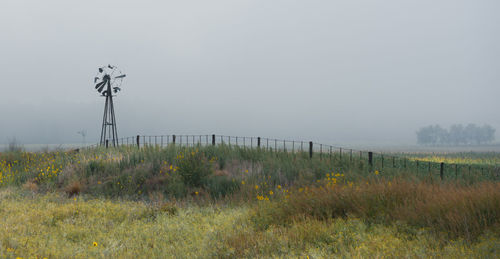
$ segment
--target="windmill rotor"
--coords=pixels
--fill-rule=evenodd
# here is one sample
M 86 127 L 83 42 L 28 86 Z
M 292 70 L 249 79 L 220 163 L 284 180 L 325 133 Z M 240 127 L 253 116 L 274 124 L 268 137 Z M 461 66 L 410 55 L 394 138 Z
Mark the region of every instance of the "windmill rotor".
M 98 72 L 94 79 L 95 88 L 102 96 L 106 96 L 112 93 L 116 93 L 121 90 L 121 86 L 123 79 L 127 76 L 123 73 L 116 66 L 109 65 L 98 68 Z M 105 90 L 107 91 L 102 91 Z

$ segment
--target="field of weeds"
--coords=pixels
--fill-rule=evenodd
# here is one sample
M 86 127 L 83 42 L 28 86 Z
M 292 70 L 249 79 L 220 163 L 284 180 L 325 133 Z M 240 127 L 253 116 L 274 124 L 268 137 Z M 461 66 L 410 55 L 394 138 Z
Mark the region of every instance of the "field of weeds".
M 500 183 L 478 175 L 466 178 L 441 180 L 428 174 L 401 168 L 374 169 L 362 161 L 351 161 L 337 157 L 309 159 L 308 155 L 221 146 L 191 147 L 143 148 L 95 149 L 78 152 L 48 152 L 42 153 L 16 152 L 0 153 L 0 257 L 15 258 L 121 257 L 125 258 L 146 257 L 204 258 L 265 257 L 291 258 L 374 257 L 397 257 L 498 258 L 500 251 Z
M 416 227 L 400 222 L 374 224 L 354 215 L 346 217 L 308 217 L 298 213 L 295 219 L 282 222 L 266 219 L 263 213 L 274 213 L 268 211 L 272 203 L 266 202 L 242 206 L 227 206 L 220 204 L 208 204 L 200 205 L 189 202 L 165 203 L 153 203 L 142 201 L 110 200 L 101 198 L 81 197 L 70 198 L 59 193 L 33 194 L 16 189 L 9 188 L 0 190 L 0 230 L 0 257 L 49 258 L 86 258 L 91 257 L 114 258 L 166 258 L 205 258 L 264 257 L 298 258 L 367 257 L 407 257 L 492 258 L 497 257 L 500 250 L 498 233 L 487 232 L 479 236 L 472 242 L 459 238 L 446 241 L 434 234 L 432 228 Z

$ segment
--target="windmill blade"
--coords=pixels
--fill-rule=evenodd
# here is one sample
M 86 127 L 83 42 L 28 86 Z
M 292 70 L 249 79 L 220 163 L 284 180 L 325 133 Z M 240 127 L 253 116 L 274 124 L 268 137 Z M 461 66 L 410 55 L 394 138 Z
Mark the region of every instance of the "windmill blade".
M 126 77 L 126 74 L 122 74 L 124 75 L 121 75 L 114 77 L 115 79 L 122 78 Z
M 102 85 L 98 90 L 99 93 L 101 93 L 104 87 L 104 85 Z
M 99 73 L 102 73 L 103 72 L 103 68 L 99 68 Z
M 113 69 L 114 67 L 108 64 L 108 68 Z
M 96 81 L 100 79 L 99 77 L 95 77 L 94 79 L 94 83 L 98 82 Z
M 106 85 L 106 83 L 109 81 L 106 80 L 100 83 L 101 84 L 98 89 L 98 92 L 101 93 L 103 89 Z
M 103 81 L 101 82 L 97 84 L 96 83 L 95 89 L 97 89 L 105 85 L 106 81 Z
M 115 93 L 116 93 L 122 89 L 119 87 L 115 87 L 113 88 L 114 92 Z

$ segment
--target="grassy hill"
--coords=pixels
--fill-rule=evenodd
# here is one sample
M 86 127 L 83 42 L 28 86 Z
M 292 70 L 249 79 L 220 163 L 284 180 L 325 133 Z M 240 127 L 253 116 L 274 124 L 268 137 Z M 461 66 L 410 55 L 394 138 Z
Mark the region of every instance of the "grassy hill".
M 168 256 L 180 258 L 285 257 L 321 258 L 340 257 L 497 257 L 500 252 L 500 183 L 479 172 L 441 179 L 436 173 L 410 167 L 381 167 L 376 163 L 370 167 L 365 159 L 334 155 L 314 156 L 311 160 L 308 154 L 279 152 L 222 145 L 213 146 L 183 147 L 171 145 L 165 148 L 153 147 L 122 147 L 115 149 L 92 149 L 79 152 L 13 152 L 0 154 L 0 229 L 0 257 L 161 257 Z

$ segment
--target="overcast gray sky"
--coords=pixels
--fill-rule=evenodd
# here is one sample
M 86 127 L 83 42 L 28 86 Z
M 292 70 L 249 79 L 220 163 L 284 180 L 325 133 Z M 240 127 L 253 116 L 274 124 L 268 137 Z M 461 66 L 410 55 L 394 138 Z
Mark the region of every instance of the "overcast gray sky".
M 417 0 L 299 1 L 287 0 L 135 1 L 1 0 L 0 5 L 0 104 L 1 113 L 0 144 L 15 136 L 24 143 L 58 143 L 79 142 L 78 130 L 87 129 L 89 142 L 98 141 L 104 101 L 93 88 L 93 79 L 100 65 L 114 64 L 127 74 L 118 97 L 115 101 L 119 136 L 129 136 L 139 134 L 217 134 L 289 138 L 321 141 L 332 144 L 365 143 L 415 143 L 415 130 L 422 126 L 438 123 L 446 127 L 454 123 L 490 124 L 500 130 L 499 112 L 500 108 L 500 0 Z

